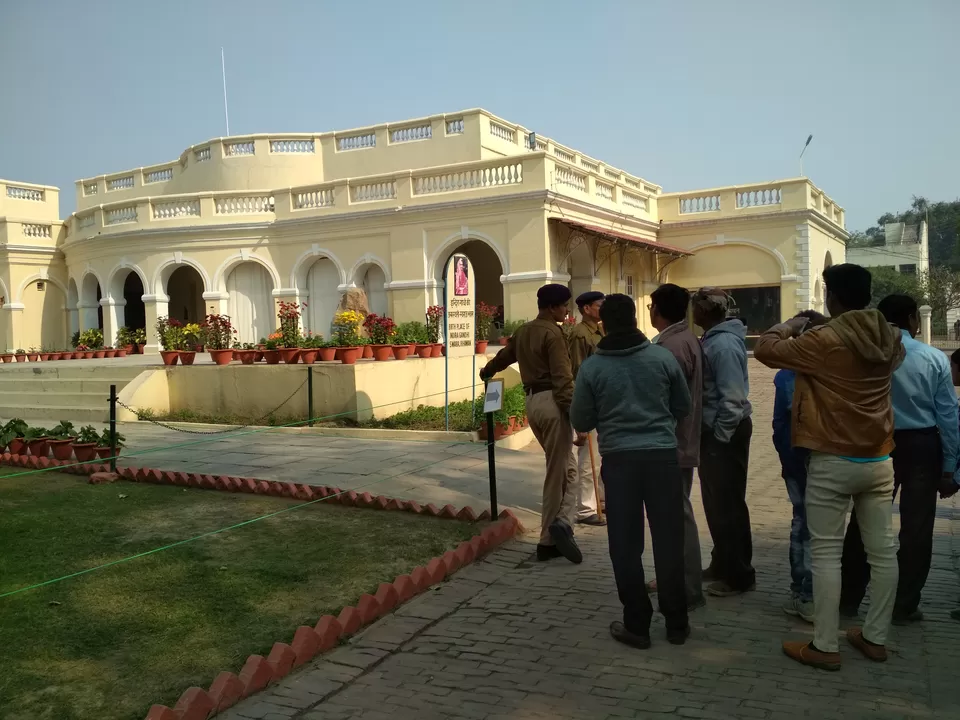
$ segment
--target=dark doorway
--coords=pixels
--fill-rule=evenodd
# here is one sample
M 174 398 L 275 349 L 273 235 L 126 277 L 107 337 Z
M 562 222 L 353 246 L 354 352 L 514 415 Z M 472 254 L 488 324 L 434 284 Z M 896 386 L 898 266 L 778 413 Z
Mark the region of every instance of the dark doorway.
M 197 270 L 190 266 L 185 265 L 177 268 L 171 275 L 167 283 L 167 294 L 169 298 L 168 309 L 169 317 L 184 323 L 200 323 L 204 317 L 203 280 Z
M 144 291 L 142 282 L 137 272 L 130 272 L 125 279 L 123 290 L 123 297 L 126 303 L 124 310 L 124 325 L 132 329 L 145 328 L 145 307 L 142 298 Z

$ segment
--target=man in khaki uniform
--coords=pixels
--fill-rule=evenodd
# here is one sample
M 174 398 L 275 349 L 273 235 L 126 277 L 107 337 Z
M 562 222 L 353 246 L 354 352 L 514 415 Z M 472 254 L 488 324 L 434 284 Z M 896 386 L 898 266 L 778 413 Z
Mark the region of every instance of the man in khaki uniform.
M 583 362 L 593 354 L 604 333 L 600 325 L 600 308 L 603 304 L 604 294 L 597 291 L 589 291 L 578 296 L 576 302 L 582 319 L 573 329 L 568 339 L 572 370 L 575 380 Z M 597 452 L 597 432 L 592 430 L 588 441 L 576 448 L 577 462 L 577 483 L 578 503 L 575 519 L 577 523 L 598 526 L 606 525 L 598 514 L 597 498 L 598 486 L 594 486 L 594 470 L 600 471 L 600 458 Z
M 481 379 L 486 380 L 515 363 L 519 364 L 520 375 L 526 395 L 527 416 L 533 433 L 545 451 L 546 467 L 541 510 L 542 518 L 541 536 L 537 549 L 538 560 L 543 561 L 562 556 L 575 563 L 582 563 L 582 555 L 573 535 L 573 522 L 577 500 L 575 470 L 572 455 L 574 436 L 568 416 L 573 394 L 573 377 L 568 350 L 563 333 L 558 324 L 564 320 L 571 294 L 565 285 L 551 284 L 540 288 L 537 294 L 539 313 L 536 319 L 521 326 L 501 351 L 480 372 Z

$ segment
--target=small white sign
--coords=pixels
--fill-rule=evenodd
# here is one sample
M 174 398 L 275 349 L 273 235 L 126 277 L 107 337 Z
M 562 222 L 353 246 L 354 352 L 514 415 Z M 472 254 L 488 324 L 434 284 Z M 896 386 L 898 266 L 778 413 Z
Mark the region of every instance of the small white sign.
M 490 380 L 487 385 L 484 400 L 484 413 L 493 413 L 502 409 L 503 402 L 504 382 L 501 378 L 501 380 Z

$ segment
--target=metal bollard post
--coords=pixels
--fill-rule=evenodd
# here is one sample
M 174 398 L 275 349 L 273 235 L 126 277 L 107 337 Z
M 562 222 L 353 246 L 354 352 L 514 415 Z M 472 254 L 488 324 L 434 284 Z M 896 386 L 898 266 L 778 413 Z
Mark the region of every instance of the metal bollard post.
M 109 416 L 110 442 L 110 471 L 116 473 L 117 440 L 116 419 L 117 394 L 116 389 L 116 385 L 112 384 L 110 387 L 110 412 Z
M 314 409 L 313 384 L 312 366 L 308 366 L 308 377 L 307 381 L 308 395 L 308 427 L 314 427 Z

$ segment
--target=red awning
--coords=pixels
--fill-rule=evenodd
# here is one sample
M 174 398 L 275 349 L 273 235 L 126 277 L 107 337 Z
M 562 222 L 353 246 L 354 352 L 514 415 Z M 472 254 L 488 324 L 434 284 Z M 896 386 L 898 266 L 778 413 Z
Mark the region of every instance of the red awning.
M 691 252 L 622 231 L 603 228 L 596 226 L 579 223 L 564 219 L 555 219 L 555 221 L 576 230 L 585 231 L 612 240 L 628 241 L 650 251 L 677 257 L 684 257 L 692 255 Z

